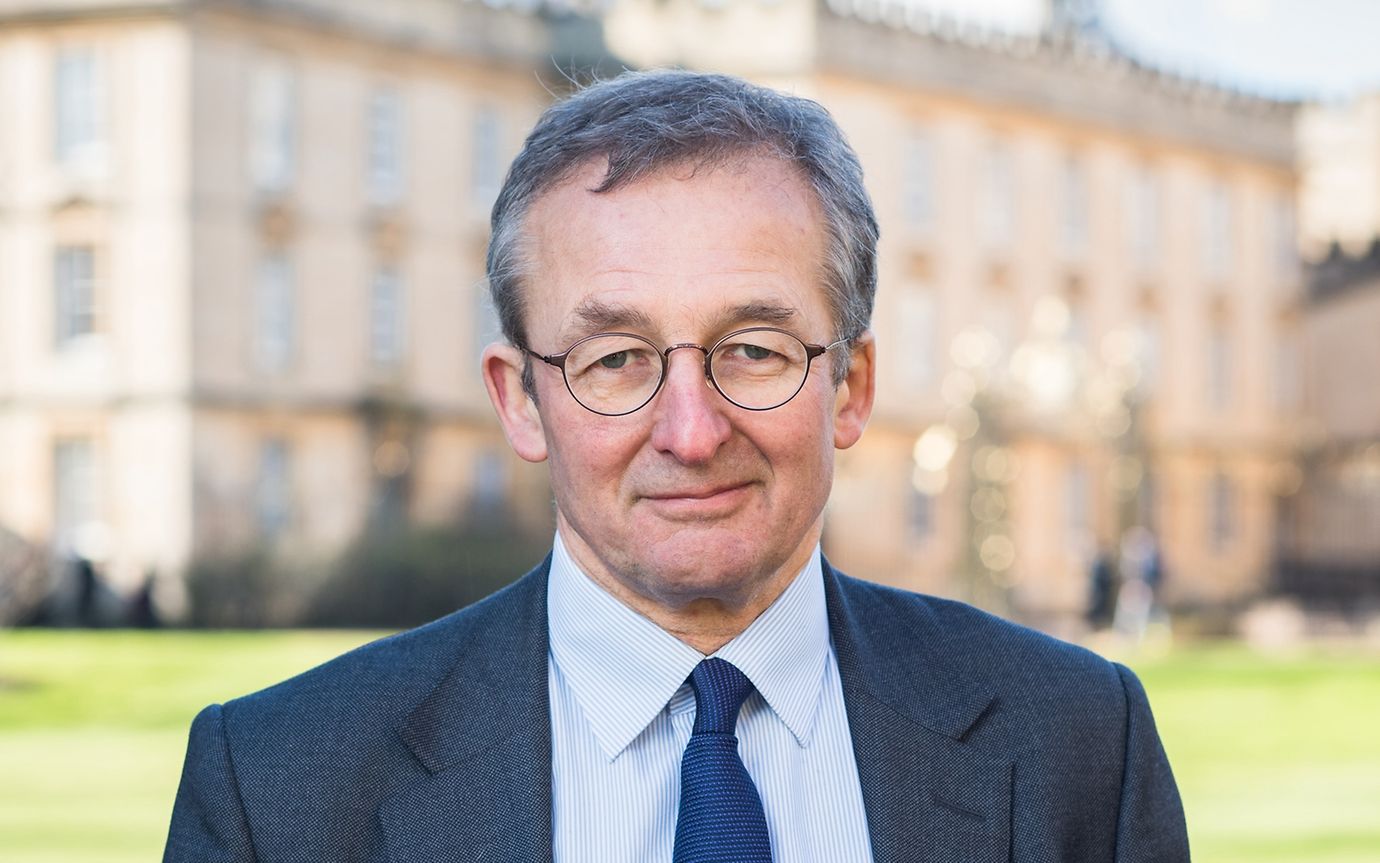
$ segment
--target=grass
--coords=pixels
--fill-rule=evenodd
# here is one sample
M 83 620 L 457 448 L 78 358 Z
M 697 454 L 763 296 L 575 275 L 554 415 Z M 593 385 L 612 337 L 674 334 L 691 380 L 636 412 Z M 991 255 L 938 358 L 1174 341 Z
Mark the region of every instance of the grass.
M 159 859 L 190 719 L 203 706 L 274 682 L 370 639 L 374 634 L 353 632 L 181 633 L 0 631 L 0 859 L 12 863 L 121 863 Z M 1309 653 L 1284 657 L 1259 656 L 1235 645 L 1179 648 L 1163 656 L 1126 657 L 1148 689 L 1185 800 L 1196 861 L 1210 863 L 1374 863 L 1380 855 L 1380 735 L 1373 730 L 1380 712 L 1380 656 Z

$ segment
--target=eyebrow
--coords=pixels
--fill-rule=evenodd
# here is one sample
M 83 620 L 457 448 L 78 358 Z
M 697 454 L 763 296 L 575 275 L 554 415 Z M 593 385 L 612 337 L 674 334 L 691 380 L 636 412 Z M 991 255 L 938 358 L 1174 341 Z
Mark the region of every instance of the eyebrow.
M 572 312 L 573 321 L 562 329 L 561 333 L 564 343 L 570 343 L 586 336 L 610 330 L 629 330 L 635 332 L 652 332 L 653 326 L 651 318 L 642 310 L 621 304 L 607 302 L 593 298 L 586 298 Z
M 767 302 L 749 302 L 726 309 L 713 318 L 714 326 L 710 328 L 715 331 L 722 331 L 731 326 L 750 322 L 755 323 L 776 325 L 790 323 L 798 317 L 797 310 L 791 307 Z

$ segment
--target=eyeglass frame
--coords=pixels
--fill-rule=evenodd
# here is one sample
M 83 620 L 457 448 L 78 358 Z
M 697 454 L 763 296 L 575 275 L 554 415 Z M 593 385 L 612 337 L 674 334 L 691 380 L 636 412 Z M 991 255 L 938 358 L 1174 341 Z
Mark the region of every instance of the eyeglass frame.
M 708 347 L 697 343 L 677 343 L 663 349 L 646 336 L 625 332 L 599 332 L 580 338 L 561 353 L 543 355 L 525 346 L 521 348 L 525 354 L 560 369 L 567 391 L 581 407 L 597 415 L 612 417 L 625 416 L 636 412 L 653 401 L 666 381 L 669 366 L 669 356 L 672 351 L 684 348 L 693 348 L 702 351 L 705 378 L 719 395 L 731 404 L 741 409 L 758 412 L 778 409 L 793 400 L 803 389 L 809 375 L 813 360 L 834 348 L 853 341 L 852 337 L 840 338 L 826 345 L 808 343 L 795 334 L 782 328 L 767 326 L 755 326 L 735 330 L 725 334 Z M 657 384 L 645 400 L 629 410 L 613 413 L 595 410 L 584 403 L 575 393 L 566 374 L 565 363 L 569 355 L 581 345 L 594 339 L 611 336 L 630 338 L 646 343 L 656 351 L 661 361 L 661 370 Z M 752 407 L 739 403 L 725 393 L 713 375 L 711 357 L 722 344 L 731 338 L 753 332 L 774 332 L 790 337 L 802 345 L 806 353 L 805 371 L 796 389 L 780 403 L 767 407 Z

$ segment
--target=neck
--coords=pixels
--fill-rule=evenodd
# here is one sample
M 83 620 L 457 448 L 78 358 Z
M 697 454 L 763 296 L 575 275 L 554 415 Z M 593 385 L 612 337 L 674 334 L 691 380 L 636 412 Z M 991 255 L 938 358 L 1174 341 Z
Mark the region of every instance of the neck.
M 642 590 L 648 580 L 615 572 L 566 525 L 558 521 L 562 541 L 571 558 L 590 579 L 619 601 L 689 646 L 706 655 L 713 654 L 744 631 L 778 598 L 805 567 L 817 547 L 822 525 L 818 524 L 783 564 L 761 575 L 739 579 L 728 589 L 719 589 L 712 595 L 685 594 Z

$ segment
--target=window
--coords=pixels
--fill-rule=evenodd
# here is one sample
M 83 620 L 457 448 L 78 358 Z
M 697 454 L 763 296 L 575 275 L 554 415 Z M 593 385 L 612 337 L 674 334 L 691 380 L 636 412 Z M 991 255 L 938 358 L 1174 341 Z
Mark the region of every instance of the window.
M 1216 410 L 1223 410 L 1229 407 L 1233 401 L 1234 347 L 1230 332 L 1226 326 L 1219 324 L 1213 330 L 1209 339 L 1208 373 L 1207 380 L 1209 406 Z
M 502 508 L 507 498 L 509 479 L 508 462 L 496 452 L 489 450 L 483 450 L 476 456 L 473 466 L 473 481 L 471 489 L 470 506 L 474 514 L 481 516 L 496 516 Z
M 1062 207 L 1061 234 L 1062 248 L 1067 258 L 1075 260 L 1082 258 L 1087 252 L 1089 229 L 1089 194 L 1085 170 L 1080 160 L 1071 156 L 1064 163 L 1061 178 L 1061 197 Z
M 1064 479 L 1064 495 L 1065 535 L 1068 548 L 1074 550 L 1081 550 L 1085 545 L 1091 532 L 1090 512 L 1091 486 L 1090 474 L 1086 466 L 1080 462 L 1072 462 L 1066 469 Z
M 913 130 L 906 138 L 903 147 L 902 186 L 902 211 L 905 222 L 911 226 L 924 229 L 932 226 L 935 216 L 934 144 L 930 135 L 925 130 Z
M 1203 209 L 1203 265 L 1206 276 L 1213 281 L 1224 281 L 1229 276 L 1232 264 L 1232 248 L 1233 216 L 1229 191 L 1223 183 L 1214 183 L 1204 192 Z
M 291 185 L 295 168 L 295 149 L 296 145 L 295 78 L 290 68 L 282 61 L 270 60 L 254 69 L 250 92 L 251 138 L 249 150 L 251 179 L 256 189 L 263 192 L 282 192 Z
M 982 221 L 982 236 L 988 250 L 992 252 L 1005 253 L 1009 251 L 1014 239 L 1015 219 L 1015 185 L 1013 159 L 1010 149 L 1005 143 L 992 142 L 987 153 L 984 173 L 981 217 Z
M 404 178 L 403 107 L 399 93 L 391 88 L 383 88 L 373 92 L 368 105 L 368 153 L 367 162 L 369 199 L 371 203 L 384 205 L 396 203 L 402 194 Z
M 262 537 L 271 541 L 282 535 L 289 523 L 291 512 L 290 449 L 284 440 L 274 438 L 261 442 L 255 506 L 258 530 Z
M 97 332 L 98 321 L 94 272 L 94 252 L 90 246 L 59 246 L 56 251 L 54 261 L 54 299 L 55 343 L 61 349 Z
M 491 206 L 497 196 L 503 179 L 502 130 L 501 116 L 497 110 L 489 106 L 481 106 L 476 111 L 473 119 L 471 149 L 471 188 L 474 202 L 486 208 Z
M 922 541 L 931 538 L 935 531 L 935 496 L 919 488 L 912 482 L 907 482 L 908 507 L 907 512 L 908 529 L 912 539 Z
M 914 392 L 931 384 L 936 376 L 936 365 L 935 360 L 937 340 L 935 302 L 933 293 L 926 289 L 913 287 L 901 291 L 898 296 L 899 345 L 903 346 L 899 356 L 900 382 L 903 389 Z
M 1127 180 L 1125 209 L 1129 259 L 1139 271 L 1144 272 L 1154 269 L 1160 255 L 1160 201 L 1159 188 L 1152 173 L 1147 168 L 1140 168 L 1133 171 Z
M 84 171 L 97 171 L 102 168 L 105 156 L 104 137 L 104 85 L 102 64 L 95 50 L 89 47 L 67 47 L 58 51 L 54 75 L 54 146 L 56 160 L 66 168 Z
M 1225 552 L 1232 543 L 1235 533 L 1236 505 L 1236 492 L 1234 484 L 1229 477 L 1222 473 L 1217 473 L 1211 479 L 1209 491 L 1209 537 L 1212 550 L 1217 553 Z
M 473 314 L 475 355 L 478 356 L 488 344 L 502 338 L 501 325 L 486 280 L 481 279 L 475 286 L 475 302 Z
M 77 541 L 77 535 L 83 528 L 100 521 L 99 473 L 94 442 L 90 438 L 74 437 L 55 440 L 53 449 L 54 483 L 53 487 L 54 505 L 54 533 L 59 545 L 68 546 Z
M 402 360 L 404 350 L 405 328 L 405 307 L 401 281 L 396 269 L 385 267 L 376 271 L 372 280 L 370 306 L 370 349 L 373 362 L 381 366 L 394 366 Z
M 260 263 L 256 291 L 254 350 L 257 365 L 262 371 L 275 372 L 282 371 L 290 361 L 294 347 L 295 321 L 293 275 L 290 263 L 279 254 L 265 259 Z
M 1279 412 L 1291 412 L 1298 409 L 1302 402 L 1302 355 L 1299 332 L 1294 328 L 1285 326 L 1278 334 L 1276 345 L 1275 406 Z
M 1286 195 L 1281 194 L 1276 199 L 1273 210 L 1273 236 L 1274 256 L 1277 280 L 1286 285 L 1292 285 L 1300 278 L 1300 269 L 1297 232 L 1297 218 L 1293 201 Z

